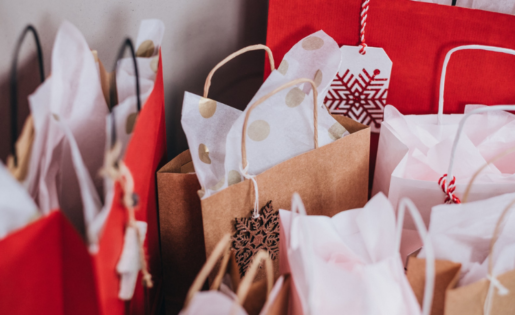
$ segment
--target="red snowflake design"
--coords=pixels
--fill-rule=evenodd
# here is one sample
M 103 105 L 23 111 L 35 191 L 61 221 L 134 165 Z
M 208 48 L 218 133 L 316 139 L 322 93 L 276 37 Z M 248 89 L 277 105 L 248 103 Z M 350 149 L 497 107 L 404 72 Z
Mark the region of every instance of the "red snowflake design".
M 331 113 L 345 115 L 363 124 L 372 125 L 376 128 L 379 128 L 383 118 L 388 88 L 386 84 L 388 80 L 387 78 L 378 78 L 381 70 L 375 69 L 372 75 L 364 69 L 357 77 L 348 70 L 341 76 L 338 72 L 332 83 L 324 102 L 326 106 L 330 109 Z

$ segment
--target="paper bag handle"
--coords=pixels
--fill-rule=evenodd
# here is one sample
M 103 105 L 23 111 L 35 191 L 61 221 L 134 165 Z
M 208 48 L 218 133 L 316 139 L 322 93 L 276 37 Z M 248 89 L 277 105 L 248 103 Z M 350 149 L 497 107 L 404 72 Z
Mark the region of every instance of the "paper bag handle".
M 287 243 L 287 250 L 293 249 L 292 245 L 293 227 L 294 220 L 296 213 L 302 216 L 307 216 L 307 211 L 306 213 L 305 207 L 299 194 L 295 192 L 292 197 L 291 207 L 290 228 L 290 232 L 289 239 Z M 305 266 L 304 270 L 306 275 L 306 279 L 308 291 L 312 291 L 312 286 L 309 285 L 314 282 L 313 278 L 314 276 L 312 271 L 313 269 L 311 258 L 315 255 L 312 253 L 304 253 L 303 259 Z M 309 234 L 309 230 L 304 228 L 304 233 L 301 234 L 304 239 L 304 236 L 308 244 L 307 248 L 310 252 L 312 248 L 312 241 Z M 308 313 L 311 313 L 311 308 L 313 304 L 313 298 L 311 292 L 308 292 L 307 303 L 307 309 Z M 303 226 L 303 222 L 299 220 L 299 226 L 302 227 Z
M 402 232 L 406 208 L 407 208 L 412 217 L 419 234 L 420 234 L 426 254 L 426 277 L 422 307 L 422 315 L 430 315 L 433 300 L 435 279 L 435 257 L 432 242 L 420 213 L 414 203 L 409 198 L 404 198 L 400 200 L 397 217 L 396 244 L 396 250 L 400 252 Z
M 448 52 L 445 57 L 444 61 L 440 80 L 439 97 L 439 101 L 438 114 L 437 118 L 438 120 L 438 124 L 442 124 L 443 122 L 444 95 L 444 91 L 446 74 L 447 68 L 450 58 L 452 54 L 458 51 L 465 50 L 482 50 L 503 53 L 513 55 L 515 55 L 515 50 L 504 48 L 492 46 L 480 45 L 465 45 L 463 46 L 455 47 Z
M 141 107 L 140 91 L 139 76 L 138 67 L 135 53 L 133 44 L 131 38 L 126 38 L 122 44 L 120 48 L 116 59 L 113 68 L 112 72 L 110 85 L 109 98 L 111 114 L 111 148 L 113 148 L 116 142 L 117 134 L 116 136 L 115 116 L 112 110 L 116 104 L 117 95 L 116 86 L 116 73 L 118 65 L 118 61 L 123 58 L 126 49 L 128 48 L 130 52 L 133 63 L 135 78 L 135 83 L 137 106 L 137 110 L 139 114 Z
M 468 199 L 469 194 L 473 184 L 478 175 L 487 167 L 491 164 L 504 157 L 511 153 L 515 152 L 515 147 L 506 150 L 495 156 L 486 163 L 474 173 L 469 182 L 467 186 L 462 199 L 462 203 L 466 203 Z
M 248 270 L 245 276 L 242 280 L 238 288 L 236 293 L 237 297 L 237 304 L 242 305 L 244 303 L 251 286 L 254 279 L 257 274 L 259 267 L 263 260 L 265 261 L 265 267 L 267 283 L 267 299 L 272 289 L 274 282 L 273 265 L 272 261 L 268 253 L 264 250 L 260 250 L 256 255 L 253 260 L 251 265 Z
M 18 125 L 17 121 L 18 115 L 17 86 L 17 68 L 19 53 L 23 42 L 27 33 L 32 32 L 36 46 L 39 69 L 40 79 L 41 84 L 45 79 L 43 57 L 42 49 L 40 43 L 38 34 L 34 26 L 30 25 L 27 25 L 18 38 L 15 48 L 12 60 L 10 74 L 10 96 L 11 142 L 11 150 L 13 157 L 14 167 L 18 167 L 18 155 L 16 151 L 16 143 L 18 136 Z
M 246 141 L 247 127 L 250 114 L 252 110 L 275 94 L 289 87 L 303 83 L 308 83 L 312 86 L 313 94 L 313 98 L 314 108 L 313 112 L 314 122 L 314 148 L 317 149 L 318 147 L 318 118 L 317 101 L 318 93 L 316 85 L 312 80 L 305 78 L 301 78 L 289 82 L 277 88 L 271 92 L 262 97 L 250 106 L 246 112 L 243 125 L 242 136 L 241 148 L 242 162 L 243 169 L 247 168 Z
M 215 247 L 209 258 L 207 260 L 192 284 L 187 294 L 184 306 L 184 310 L 188 308 L 189 304 L 195 295 L 195 294 L 199 292 L 210 273 L 215 266 L 217 262 L 223 254 L 228 252 L 228 248 L 230 248 L 231 235 L 227 232 L 222 238 Z
M 212 78 L 215 72 L 221 67 L 231 60 L 240 55 L 250 51 L 261 50 L 261 49 L 265 50 L 269 58 L 270 66 L 272 71 L 275 70 L 274 60 L 272 52 L 269 47 L 261 44 L 252 45 L 239 50 L 233 53 L 224 59 L 220 62 L 211 70 L 206 79 L 204 89 L 204 93 L 202 97 L 207 98 Z
M 489 106 L 476 109 L 471 111 L 464 115 L 459 124 L 457 132 L 453 143 L 449 165 L 445 184 L 447 189 L 453 178 L 453 169 L 457 147 L 464 125 L 470 116 L 486 112 L 495 111 L 515 111 L 515 105 L 498 105 L 494 106 Z

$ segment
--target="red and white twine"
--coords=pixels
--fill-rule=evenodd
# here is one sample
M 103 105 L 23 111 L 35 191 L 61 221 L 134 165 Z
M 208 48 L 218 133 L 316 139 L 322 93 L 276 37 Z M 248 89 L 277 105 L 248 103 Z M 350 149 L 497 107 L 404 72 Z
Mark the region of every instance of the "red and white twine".
M 370 0 L 363 0 L 362 6 L 361 8 L 361 12 L 360 17 L 361 15 L 361 20 L 360 25 L 361 23 L 360 36 L 360 45 L 361 47 L 359 53 L 363 55 L 367 54 L 366 53 L 366 49 L 367 45 L 365 42 L 365 30 L 368 13 L 369 5 Z
M 438 183 L 440 186 L 443 192 L 446 194 L 445 203 L 449 204 L 456 203 L 454 204 L 459 204 L 461 203 L 460 199 L 456 196 L 454 194 L 456 187 L 455 185 L 456 179 L 454 175 L 452 179 L 447 187 L 446 182 L 447 174 L 445 174 L 439 179 Z

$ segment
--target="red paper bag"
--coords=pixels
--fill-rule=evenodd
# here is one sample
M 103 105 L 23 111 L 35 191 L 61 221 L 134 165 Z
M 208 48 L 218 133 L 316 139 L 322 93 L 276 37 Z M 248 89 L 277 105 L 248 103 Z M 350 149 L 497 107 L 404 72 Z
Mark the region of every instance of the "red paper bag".
M 399 109 L 402 114 L 436 114 L 438 105 L 439 70 L 442 66 L 445 53 L 454 47 L 467 44 L 479 44 L 510 48 L 515 48 L 515 16 L 477 10 L 404 0 L 370 0 L 366 25 L 366 43 L 370 46 L 383 48 L 393 63 L 387 102 Z M 289 47 L 304 37 L 321 29 L 334 38 L 339 45 L 359 45 L 361 0 L 317 0 L 308 2 L 301 0 L 271 0 L 269 6 L 267 44 L 273 51 L 277 61 L 281 60 Z M 512 89 L 515 80 L 515 61 L 511 56 L 482 51 L 457 53 L 452 65 L 448 68 L 445 100 L 447 113 L 463 113 L 466 104 L 512 104 L 515 100 L 515 94 Z M 371 144 L 371 180 L 373 177 L 373 169 L 377 146 L 378 135 L 373 133 Z
M 148 265 L 154 284 L 153 288 L 146 292 L 139 278 L 136 286 L 136 290 L 130 304 L 131 314 L 154 314 L 159 306 L 159 295 L 161 274 L 156 194 L 156 171 L 163 161 L 166 149 L 165 136 L 164 94 L 161 55 L 159 51 L 159 63 L 153 90 L 139 113 L 135 127 L 124 158 L 124 162 L 131 172 L 134 179 L 135 187 L 134 191 L 139 197 L 139 206 L 136 212 L 136 220 L 147 222 L 148 226 L 145 241 L 145 248 Z M 125 302 L 118 298 L 120 278 L 116 271 L 116 267 L 122 253 L 127 217 L 126 209 L 122 201 L 122 191 L 118 183 L 115 188 L 115 195 L 110 213 L 103 230 L 99 245 L 99 252 L 92 257 L 98 282 L 96 290 L 98 297 L 102 314 L 124 314 Z

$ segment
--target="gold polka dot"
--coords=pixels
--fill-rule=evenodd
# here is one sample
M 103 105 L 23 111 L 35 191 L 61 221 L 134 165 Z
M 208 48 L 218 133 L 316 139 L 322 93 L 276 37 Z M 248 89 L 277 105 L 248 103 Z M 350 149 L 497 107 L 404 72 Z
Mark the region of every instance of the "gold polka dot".
M 201 98 L 199 102 L 199 111 L 202 116 L 203 117 L 207 119 L 213 116 L 216 110 L 217 106 L 217 105 L 216 101 L 206 98 Z
M 159 63 L 159 56 L 156 56 L 152 58 L 150 63 L 150 67 L 153 72 L 157 72 Z
M 336 121 L 328 130 L 328 132 L 331 139 L 336 140 L 341 138 L 347 130 L 340 124 L 337 122 Z
M 203 187 L 202 189 L 197 191 L 197 193 L 199 197 L 199 198 L 203 198 L 203 197 L 205 194 L 205 190 Z
M 133 131 L 138 115 L 138 113 L 131 113 L 127 118 L 125 128 L 127 134 L 131 134 Z
M 225 176 L 223 177 L 218 181 L 216 185 L 215 185 L 208 189 L 215 191 L 218 190 L 223 187 L 223 186 L 225 182 Z
M 136 52 L 136 56 L 139 57 L 151 57 L 154 53 L 155 48 L 154 44 L 152 40 L 146 40 L 141 43 Z
M 306 50 L 315 50 L 319 49 L 324 45 L 324 41 L 320 37 L 314 36 L 310 36 L 302 41 L 302 47 Z
M 201 143 L 199 146 L 198 150 L 199 158 L 201 161 L 207 164 L 211 164 L 211 160 L 209 156 L 209 150 L 207 146 L 205 144 Z
M 60 118 L 57 114 L 53 113 L 52 114 L 53 118 L 57 121 L 61 120 L 60 119 Z
M 239 172 L 235 170 L 231 170 L 228 174 L 228 184 L 229 186 L 241 182 L 241 176 Z
M 279 73 L 284 74 L 282 75 L 286 75 L 289 65 L 287 61 L 286 60 L 282 60 L 282 61 L 278 69 L 277 69 Z
M 255 141 L 262 141 L 267 138 L 270 132 L 270 127 L 268 123 L 266 121 L 262 120 L 257 120 L 253 122 L 252 122 L 248 128 L 248 134 L 249 138 Z
M 320 86 L 321 83 L 323 79 L 323 75 L 321 70 L 317 70 L 317 72 L 316 72 L 313 80 L 315 83 L 315 84 L 317 87 Z
M 301 104 L 303 101 L 305 97 L 305 93 L 297 87 L 296 87 L 292 89 L 291 89 L 286 96 L 286 100 L 285 101 L 287 106 L 291 108 L 295 107 Z

